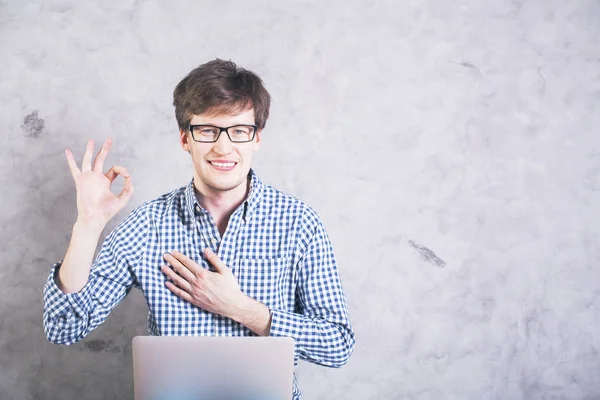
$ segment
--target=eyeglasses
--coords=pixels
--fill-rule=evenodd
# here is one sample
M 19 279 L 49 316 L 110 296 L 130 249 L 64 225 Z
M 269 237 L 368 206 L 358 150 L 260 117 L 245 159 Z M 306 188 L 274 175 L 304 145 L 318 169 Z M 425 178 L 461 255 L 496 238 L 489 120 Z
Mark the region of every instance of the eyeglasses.
M 257 128 L 257 125 L 237 125 L 226 127 L 220 127 L 209 125 L 189 125 L 189 131 L 191 132 L 193 140 L 197 142 L 210 143 L 218 141 L 221 133 L 225 131 L 231 142 L 240 143 L 250 142 L 254 139 Z

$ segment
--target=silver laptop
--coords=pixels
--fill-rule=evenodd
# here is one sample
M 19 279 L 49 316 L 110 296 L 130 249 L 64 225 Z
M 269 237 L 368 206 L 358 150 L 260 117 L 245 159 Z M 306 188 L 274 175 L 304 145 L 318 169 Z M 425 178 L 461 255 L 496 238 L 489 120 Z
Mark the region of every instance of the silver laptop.
M 135 400 L 291 400 L 294 364 L 294 339 L 285 337 L 211 337 L 169 336 L 138 336 L 133 338 L 133 367 Z

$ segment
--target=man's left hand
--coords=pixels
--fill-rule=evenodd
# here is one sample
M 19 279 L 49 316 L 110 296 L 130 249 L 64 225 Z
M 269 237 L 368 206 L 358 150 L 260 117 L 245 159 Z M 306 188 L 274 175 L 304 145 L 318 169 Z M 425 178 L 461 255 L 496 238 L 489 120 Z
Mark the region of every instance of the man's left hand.
M 164 254 L 164 259 L 172 266 L 162 266 L 161 269 L 172 282 L 166 281 L 166 287 L 181 298 L 207 311 L 229 317 L 235 314 L 244 303 L 247 298 L 240 289 L 238 281 L 231 271 L 220 259 L 216 254 L 209 249 L 205 249 L 205 255 L 210 264 L 215 268 L 216 272 L 209 271 L 202 267 L 185 255 L 177 251 Z

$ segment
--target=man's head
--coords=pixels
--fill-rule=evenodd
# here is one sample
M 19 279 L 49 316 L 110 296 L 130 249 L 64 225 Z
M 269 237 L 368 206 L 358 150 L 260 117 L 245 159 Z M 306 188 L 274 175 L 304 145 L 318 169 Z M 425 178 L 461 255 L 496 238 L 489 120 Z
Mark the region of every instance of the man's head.
M 235 63 L 217 59 L 202 65 L 190 72 L 175 88 L 173 102 L 180 133 L 180 143 L 183 149 L 191 154 L 195 169 L 194 175 L 196 187 L 201 191 L 227 191 L 239 188 L 246 180 L 253 154 L 260 147 L 261 133 L 269 116 L 270 96 L 259 77 L 250 71 L 237 67 Z M 245 127 L 248 131 L 232 128 L 227 132 L 214 128 L 194 127 L 193 135 L 189 125 L 212 125 L 218 128 L 224 128 L 236 125 L 256 125 L 256 129 Z M 210 137 L 211 132 L 219 133 L 217 141 L 209 142 L 215 139 L 214 135 Z

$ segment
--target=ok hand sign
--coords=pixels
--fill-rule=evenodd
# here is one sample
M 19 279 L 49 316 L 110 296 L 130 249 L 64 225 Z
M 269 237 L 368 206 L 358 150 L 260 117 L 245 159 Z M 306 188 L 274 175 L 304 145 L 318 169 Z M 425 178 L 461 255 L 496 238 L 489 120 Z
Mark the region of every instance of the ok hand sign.
M 96 156 L 92 167 L 92 157 L 94 149 L 94 141 L 89 139 L 80 170 L 77 165 L 71 150 L 66 148 L 65 152 L 70 170 L 76 185 L 78 218 L 79 222 L 102 228 L 115 215 L 127 204 L 133 193 L 131 178 L 126 168 L 119 166 L 112 166 L 107 172 L 103 174 L 104 162 L 110 149 L 112 142 L 111 138 L 108 138 Z M 118 175 L 122 175 L 126 179 L 123 191 L 116 197 L 110 190 L 111 185 Z

